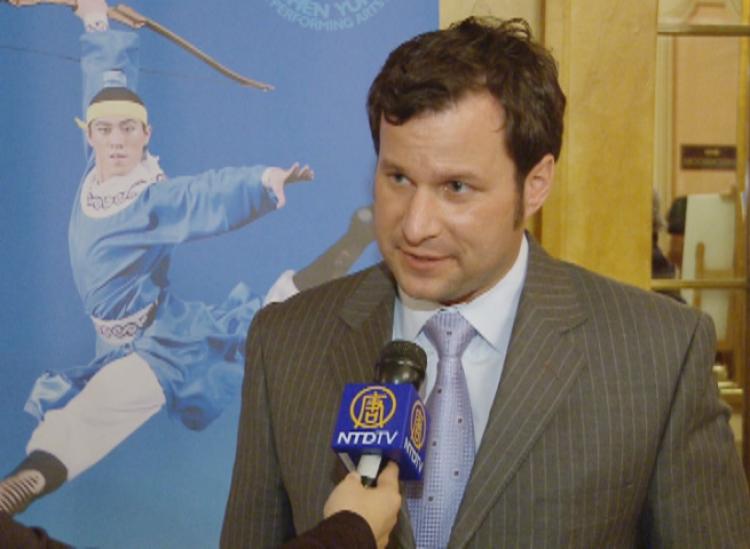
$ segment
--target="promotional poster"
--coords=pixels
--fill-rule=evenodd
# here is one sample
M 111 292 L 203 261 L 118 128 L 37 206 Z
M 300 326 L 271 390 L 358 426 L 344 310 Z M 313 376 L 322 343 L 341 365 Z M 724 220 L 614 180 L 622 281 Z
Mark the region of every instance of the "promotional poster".
M 110 13 L 108 31 L 95 20 L 82 21 L 67 2 L 0 2 L 0 94 L 2 98 L 0 244 L 3 265 L 0 287 L 0 395 L 0 478 L 9 475 L 33 449 L 44 449 L 66 462 L 71 477 L 15 518 L 25 524 L 43 527 L 54 537 L 78 547 L 217 547 L 232 470 L 244 361 L 244 338 L 254 314 L 265 304 L 378 261 L 370 226 L 371 182 L 375 158 L 364 106 L 370 82 L 392 49 L 411 36 L 438 27 L 438 4 L 431 1 L 364 0 L 130 1 Z

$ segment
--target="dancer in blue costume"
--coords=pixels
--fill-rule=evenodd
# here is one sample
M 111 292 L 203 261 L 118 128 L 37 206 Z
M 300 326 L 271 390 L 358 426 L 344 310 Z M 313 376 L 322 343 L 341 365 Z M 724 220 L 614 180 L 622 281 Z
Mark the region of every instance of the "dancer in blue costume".
M 83 19 L 87 32 L 82 36 L 85 121 L 78 121 L 93 152 L 74 201 L 69 230 L 70 257 L 76 286 L 96 332 L 96 356 L 89 364 L 61 372 L 47 372 L 37 380 L 25 409 L 40 420 L 26 448 L 28 457 L 0 486 L 0 510 L 13 514 L 22 511 L 31 501 L 54 490 L 98 462 L 163 407 L 190 429 L 201 430 L 217 417 L 241 387 L 245 336 L 253 315 L 263 303 L 243 284 L 238 284 L 223 303 L 215 305 L 183 301 L 170 292 L 168 274 L 172 254 L 179 243 L 219 235 L 238 228 L 285 204 L 284 185 L 314 178 L 311 168 L 295 164 L 287 169 L 260 166 L 221 169 L 195 176 L 167 178 L 155 157 L 146 150 L 151 136 L 147 109 L 135 92 L 138 74 L 138 35 L 109 30 L 105 0 L 79 0 L 77 14 Z M 369 220 L 361 218 L 347 236 L 303 272 L 286 271 L 268 294 L 279 301 L 301 289 L 346 271 L 370 240 L 369 231 L 360 230 Z

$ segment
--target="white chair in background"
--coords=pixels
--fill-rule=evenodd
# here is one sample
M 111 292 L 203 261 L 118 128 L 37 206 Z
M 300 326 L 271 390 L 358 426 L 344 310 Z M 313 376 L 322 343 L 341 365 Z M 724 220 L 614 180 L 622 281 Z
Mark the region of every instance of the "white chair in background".
M 728 194 L 693 194 L 688 196 L 686 213 L 683 258 L 681 273 L 682 279 L 710 279 L 714 280 L 735 279 L 742 276 L 743 234 L 744 229 L 742 205 L 739 194 L 736 190 Z M 682 291 L 683 297 L 687 303 L 706 312 L 714 319 L 717 335 L 717 350 L 727 362 L 726 366 L 730 377 L 744 387 L 741 365 L 737 362 L 743 355 L 742 349 L 744 324 L 744 293 L 737 290 L 691 289 Z

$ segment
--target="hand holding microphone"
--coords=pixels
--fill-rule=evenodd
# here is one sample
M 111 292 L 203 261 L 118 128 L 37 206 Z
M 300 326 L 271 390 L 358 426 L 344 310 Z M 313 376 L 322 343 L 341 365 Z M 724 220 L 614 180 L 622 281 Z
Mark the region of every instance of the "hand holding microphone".
M 327 518 L 340 511 L 351 511 L 363 517 L 370 527 L 374 535 L 378 548 L 386 547 L 390 533 L 396 524 L 401 502 L 398 480 L 398 466 L 393 462 L 389 462 L 378 478 L 378 486 L 370 489 L 362 485 L 360 477 L 357 473 L 351 472 L 333 491 L 324 505 L 324 517 Z

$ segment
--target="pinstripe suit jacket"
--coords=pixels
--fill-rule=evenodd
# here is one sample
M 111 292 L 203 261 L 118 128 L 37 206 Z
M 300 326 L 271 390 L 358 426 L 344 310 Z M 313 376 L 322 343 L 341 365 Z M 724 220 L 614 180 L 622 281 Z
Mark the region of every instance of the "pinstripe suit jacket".
M 537 244 L 531 241 L 528 270 L 502 377 L 451 538 L 450 547 L 741 547 L 750 544 L 750 497 L 727 421 L 728 411 L 721 403 L 711 373 L 715 338 L 712 322 L 704 315 L 664 297 L 628 287 L 549 257 Z M 329 446 L 344 384 L 371 380 L 378 351 L 391 338 L 395 288 L 388 270 L 381 265 L 303 293 L 281 305 L 267 307 L 256 316 L 248 340 L 247 367 L 235 465 L 222 536 L 222 547 L 271 547 L 319 522 L 325 499 L 346 472 Z M 404 507 L 391 537 L 391 546 L 414 547 L 408 514 Z

